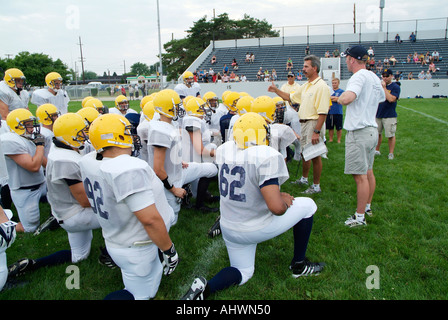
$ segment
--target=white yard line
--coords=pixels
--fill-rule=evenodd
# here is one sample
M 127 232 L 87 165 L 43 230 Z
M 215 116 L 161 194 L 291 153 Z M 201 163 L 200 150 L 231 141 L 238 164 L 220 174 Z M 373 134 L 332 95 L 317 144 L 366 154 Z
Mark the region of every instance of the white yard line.
M 430 118 L 446 125 L 448 125 L 448 122 L 441 119 L 435 117 L 413 109 L 399 105 L 398 106 L 407 110 L 412 111 L 416 113 L 420 114 L 426 117 Z

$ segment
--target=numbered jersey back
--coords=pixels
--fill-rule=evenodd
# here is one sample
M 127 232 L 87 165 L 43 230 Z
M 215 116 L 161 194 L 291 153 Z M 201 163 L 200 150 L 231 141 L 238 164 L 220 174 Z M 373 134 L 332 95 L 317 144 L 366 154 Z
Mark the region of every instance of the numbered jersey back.
M 219 178 L 221 221 L 222 226 L 230 229 L 244 231 L 254 231 L 262 228 L 268 224 L 272 218 L 272 214 L 269 210 L 260 191 L 260 187 L 268 181 L 274 179 L 278 179 L 279 186 L 289 178 L 286 165 L 282 155 L 271 147 L 267 146 L 255 146 L 244 150 L 238 149 L 236 145 L 232 140 L 224 144 L 217 149 L 216 161 L 219 168 Z

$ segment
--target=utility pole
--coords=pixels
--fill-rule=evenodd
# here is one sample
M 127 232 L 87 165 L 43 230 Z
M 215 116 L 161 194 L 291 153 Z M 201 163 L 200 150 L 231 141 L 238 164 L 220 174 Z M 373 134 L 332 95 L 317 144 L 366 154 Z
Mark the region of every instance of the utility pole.
M 383 30 L 383 10 L 385 6 L 385 0 L 380 0 L 380 6 L 379 4 L 380 12 L 380 20 L 379 31 L 382 32 Z
M 82 76 L 83 84 L 85 83 L 85 79 L 84 64 L 84 60 L 82 50 L 82 45 L 81 38 L 79 35 L 79 41 L 80 51 L 81 59 L 80 59 L 82 67 Z
M 354 35 L 356 32 L 356 3 L 354 3 L 353 10 L 353 21 Z
M 159 46 L 159 56 L 160 64 L 159 69 L 160 81 L 160 85 L 161 83 L 160 89 L 163 89 L 163 70 L 162 59 L 161 38 L 160 27 L 160 23 L 159 4 L 159 0 L 157 0 L 157 13 L 158 19 L 157 17 L 158 23 L 158 28 Z

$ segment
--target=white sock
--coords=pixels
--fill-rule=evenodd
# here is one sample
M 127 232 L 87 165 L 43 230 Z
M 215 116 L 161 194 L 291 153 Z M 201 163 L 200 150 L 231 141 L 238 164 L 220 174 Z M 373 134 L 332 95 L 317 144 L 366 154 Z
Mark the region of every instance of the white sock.
M 303 181 L 308 181 L 308 178 L 303 176 L 302 176 L 300 180 Z
M 364 213 L 360 213 L 356 212 L 355 215 L 356 215 L 356 219 L 359 220 L 364 220 Z
M 369 202 L 367 205 L 366 203 L 366 207 L 365 211 L 367 211 L 371 209 L 371 205 Z
M 319 190 L 320 188 L 320 184 L 313 184 L 313 188 L 316 190 Z

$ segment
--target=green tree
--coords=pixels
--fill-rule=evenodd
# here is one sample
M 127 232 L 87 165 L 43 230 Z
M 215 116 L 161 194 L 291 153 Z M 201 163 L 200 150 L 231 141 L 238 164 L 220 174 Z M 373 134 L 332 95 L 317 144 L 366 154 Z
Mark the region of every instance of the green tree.
M 139 62 L 135 62 L 131 67 L 131 73 L 137 75 L 149 76 L 151 74 L 150 72 L 150 68 L 146 64 Z
M 164 48 L 166 52 L 162 56 L 162 60 L 164 68 L 164 72 L 167 76 L 168 80 L 175 79 L 186 69 L 209 44 L 213 40 L 222 40 L 252 38 L 273 37 L 278 37 L 280 32 L 272 30 L 272 25 L 265 20 L 260 20 L 245 14 L 242 20 L 231 20 L 226 12 L 208 21 L 206 15 L 194 23 L 192 27 L 187 32 L 188 34 L 186 38 L 178 40 L 172 40 L 164 44 Z

